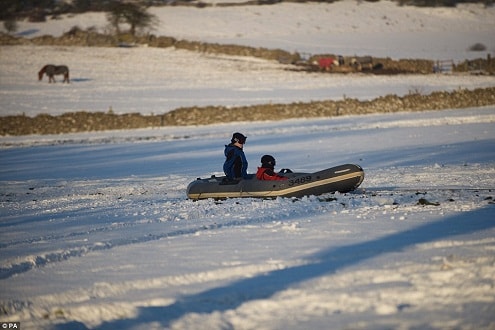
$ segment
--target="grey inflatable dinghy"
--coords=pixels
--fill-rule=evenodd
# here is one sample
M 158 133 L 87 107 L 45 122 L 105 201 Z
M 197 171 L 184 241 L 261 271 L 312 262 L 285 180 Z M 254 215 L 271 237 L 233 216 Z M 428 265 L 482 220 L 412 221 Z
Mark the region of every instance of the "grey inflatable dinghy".
M 252 173 L 247 179 L 237 180 L 229 180 L 223 176 L 218 177 L 214 176 L 205 179 L 199 178 L 188 185 L 187 190 L 187 194 L 188 198 L 197 200 L 211 198 L 217 199 L 247 197 L 258 198 L 295 197 L 301 197 L 309 195 L 320 195 L 326 193 L 339 192 L 343 193 L 355 190 L 362 182 L 364 178 L 364 170 L 358 165 L 350 164 L 346 164 L 311 173 L 283 173 L 289 180 L 277 181 L 264 181 L 258 180 Z

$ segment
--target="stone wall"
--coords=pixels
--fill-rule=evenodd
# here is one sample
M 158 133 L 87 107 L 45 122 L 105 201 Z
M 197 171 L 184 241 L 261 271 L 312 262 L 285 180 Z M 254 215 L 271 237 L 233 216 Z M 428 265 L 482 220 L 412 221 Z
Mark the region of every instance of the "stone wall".
M 68 113 L 58 116 L 43 114 L 32 118 L 24 115 L 0 117 L 0 135 L 58 134 L 64 133 L 156 127 L 180 125 L 200 125 L 230 122 L 234 121 L 234 117 L 230 115 L 233 110 L 236 114 L 235 121 L 260 121 L 277 119 L 323 117 L 377 113 L 387 113 L 405 111 L 420 111 L 461 108 L 495 105 L 495 87 L 481 89 L 469 90 L 458 90 L 451 92 L 437 92 L 427 95 L 414 93 L 401 97 L 394 95 L 388 95 L 369 101 L 360 101 L 356 99 L 347 98 L 337 101 L 323 101 L 304 103 L 254 105 L 231 108 L 219 106 L 181 108 L 161 115 L 121 114 L 94 112 L 84 112 Z

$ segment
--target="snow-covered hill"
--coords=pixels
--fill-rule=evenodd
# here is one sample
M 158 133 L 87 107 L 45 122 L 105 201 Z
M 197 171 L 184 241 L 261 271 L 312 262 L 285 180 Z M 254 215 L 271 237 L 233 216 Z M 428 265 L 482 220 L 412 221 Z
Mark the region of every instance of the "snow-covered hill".
M 486 57 L 487 52 L 495 53 L 495 40 L 493 36 L 495 29 L 495 6 L 485 7 L 481 4 L 460 5 L 455 8 L 424 8 L 408 6 L 399 6 L 396 2 L 388 1 L 371 2 L 349 0 L 330 3 L 284 3 L 268 6 L 213 7 L 201 8 L 176 6 L 158 7 L 151 8 L 150 12 L 158 17 L 159 23 L 151 32 L 157 35 L 171 36 L 180 39 L 256 46 L 270 48 L 277 48 L 311 54 L 330 53 L 349 55 L 370 55 L 378 57 L 407 58 L 423 58 L 436 60 L 447 59 L 461 60 L 479 57 Z M 29 37 L 47 34 L 58 36 L 76 26 L 84 29 L 91 27 L 101 32 L 108 31 L 108 22 L 104 13 L 87 13 L 41 23 L 19 22 L 18 34 Z M 468 49 L 476 43 L 483 43 L 487 48 L 486 52 L 472 52 Z
M 495 86 L 495 77 L 456 75 L 403 75 L 399 76 L 325 75 L 295 72 L 278 63 L 245 57 L 217 56 L 172 49 L 138 48 L 26 47 L 0 47 L 0 108 L 3 115 L 25 114 L 31 116 L 41 113 L 59 114 L 70 111 L 112 111 L 116 113 L 162 113 L 181 107 L 216 105 L 234 106 L 267 103 L 289 103 L 350 97 L 365 100 L 388 94 L 429 93 L 433 91 Z M 358 1 L 339 1 L 334 3 L 279 4 L 270 6 L 210 7 L 201 9 L 190 7 L 153 7 L 149 9 L 161 22 L 152 33 L 183 39 L 279 48 L 304 54 L 326 53 L 366 55 L 397 58 L 424 58 L 434 60 L 461 60 L 483 57 L 495 53 L 495 7 L 486 8 L 481 5 L 463 5 L 456 8 L 424 8 L 400 6 L 390 0 L 375 3 Z M 103 33 L 108 23 L 104 13 L 86 13 L 40 23 L 19 22 L 18 33 L 27 37 L 48 34 L 58 36 L 76 26 L 83 28 L 93 27 Z M 53 86 L 36 81 L 37 73 L 47 63 L 69 65 L 73 84 L 67 86 Z M 467 49 L 475 43 L 481 43 L 488 48 L 485 52 L 472 52 Z
M 22 329 L 495 329 L 495 311 L 495 107 L 313 119 L 268 118 L 262 122 L 41 136 L 0 137 L 0 321 L 20 321 Z M 424 92 L 495 85 L 492 77 L 447 76 L 367 77 L 357 75 L 335 76 L 307 75 L 283 70 L 278 64 L 257 59 L 192 54 L 174 49 L 120 48 L 0 47 L 0 108 L 3 113 L 59 113 L 73 110 L 157 113 L 185 104 L 245 104 L 351 96 L 365 99 L 391 93 Z M 236 130 L 249 136 L 245 148 L 251 173 L 255 171 L 263 154 L 275 155 L 278 168 L 313 171 L 344 163 L 359 163 L 367 174 L 360 190 L 353 193 L 270 200 L 244 199 L 189 201 L 184 192 L 189 181 L 221 172 L 223 147 Z M 464 19 L 466 30 L 472 32 L 473 17 L 493 14 L 493 8 L 461 7 L 459 16 L 451 9 L 415 9 L 391 7 L 385 0 L 375 4 L 383 13 L 370 15 L 371 6 L 365 2 L 343 1 L 335 4 L 271 6 L 233 9 L 227 17 L 240 20 L 226 34 L 248 29 L 239 15 L 259 16 L 262 23 L 286 8 L 308 8 L 309 19 L 299 26 L 317 22 L 315 7 L 328 14 L 345 8 L 369 15 L 341 23 L 383 28 L 384 33 L 394 32 L 385 22 L 397 10 L 409 10 L 401 18 L 424 16 Z M 38 83 L 35 73 L 45 61 L 70 63 L 73 81 L 70 85 Z M 404 48 L 387 44 L 389 56 L 400 56 Z M 277 38 L 259 33 L 251 38 L 262 43 Z M 188 15 L 210 13 L 210 19 L 220 7 L 201 12 L 191 7 Z M 452 23 L 436 33 L 448 36 L 457 27 Z M 427 58 L 438 58 L 435 40 Z M 45 24 L 59 24 L 62 33 L 66 19 Z M 310 34 L 304 34 L 308 44 L 321 44 L 310 40 Z M 411 35 L 397 27 L 398 35 Z M 365 31 L 357 29 L 359 35 L 366 39 Z M 212 27 L 221 25 L 212 19 Z

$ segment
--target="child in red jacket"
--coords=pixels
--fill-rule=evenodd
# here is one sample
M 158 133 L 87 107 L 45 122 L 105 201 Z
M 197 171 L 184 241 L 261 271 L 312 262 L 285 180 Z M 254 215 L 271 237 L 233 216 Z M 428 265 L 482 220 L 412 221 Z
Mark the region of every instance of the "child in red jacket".
M 273 156 L 269 155 L 265 155 L 261 158 L 261 162 L 262 166 L 258 168 L 258 172 L 257 170 L 256 177 L 260 180 L 287 180 L 288 178 L 278 174 L 274 172 L 274 168 L 276 164 L 276 162 Z

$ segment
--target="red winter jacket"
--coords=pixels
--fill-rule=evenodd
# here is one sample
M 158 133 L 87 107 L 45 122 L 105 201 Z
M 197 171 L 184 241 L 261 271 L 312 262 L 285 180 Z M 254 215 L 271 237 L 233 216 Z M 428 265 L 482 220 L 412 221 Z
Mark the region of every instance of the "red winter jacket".
M 276 173 L 271 169 L 268 168 L 258 167 L 258 170 L 256 174 L 257 179 L 262 180 L 286 180 L 289 178 L 280 175 Z

